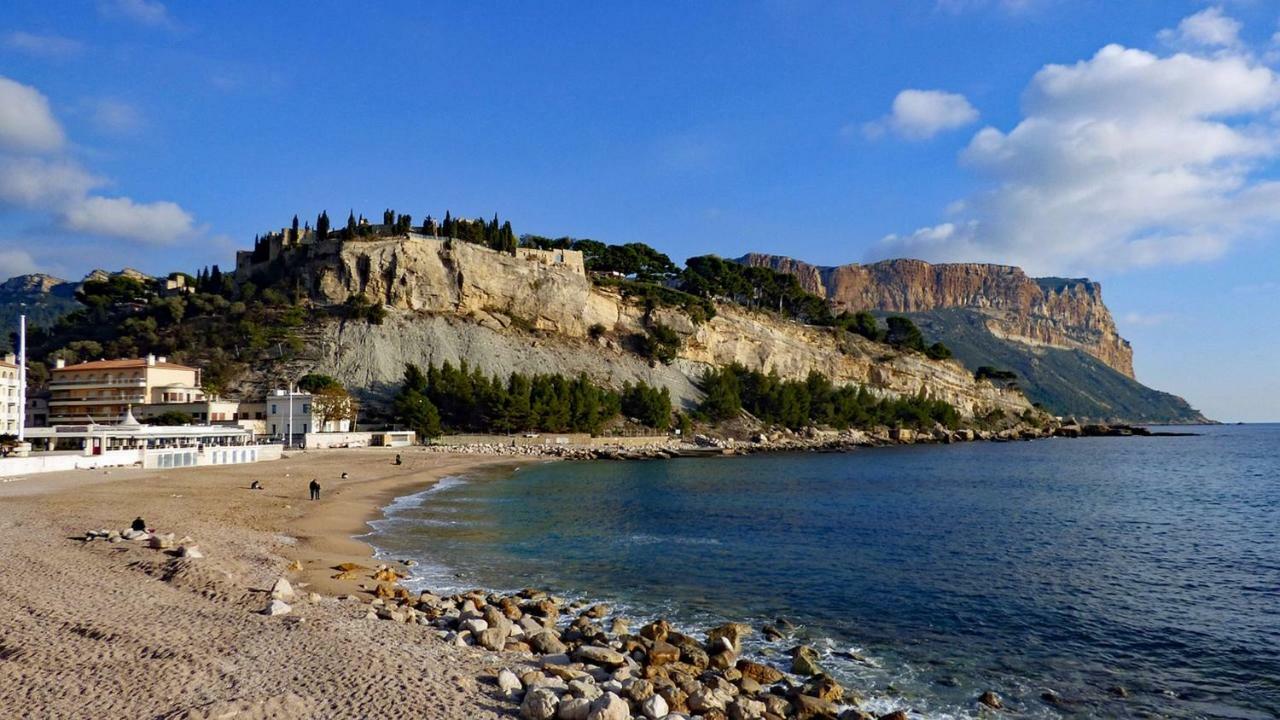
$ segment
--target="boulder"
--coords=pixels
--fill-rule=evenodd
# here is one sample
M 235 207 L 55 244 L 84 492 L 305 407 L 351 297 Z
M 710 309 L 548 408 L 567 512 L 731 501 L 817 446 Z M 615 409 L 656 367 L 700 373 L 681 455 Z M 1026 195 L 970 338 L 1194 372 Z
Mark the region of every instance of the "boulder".
M 478 635 L 490 627 L 487 621 L 479 618 L 471 618 L 460 623 L 459 628 L 470 631 L 474 635 Z
M 749 678 L 762 685 L 770 685 L 783 679 L 784 675 L 781 671 L 771 666 L 743 659 L 739 660 L 736 667 L 741 672 L 743 676 Z
M 150 548 L 159 550 L 170 549 L 174 547 L 174 541 L 175 537 L 173 533 L 167 534 L 156 534 L 151 536 L 148 543 Z
M 486 649 L 492 651 L 499 651 L 503 650 L 507 639 L 507 635 L 504 629 L 499 627 L 489 627 L 475 635 L 477 644 Z
M 829 676 L 822 674 L 815 677 L 813 681 L 805 685 L 803 690 L 804 694 L 810 695 L 834 703 L 840 703 L 844 696 L 846 690 L 837 682 Z
M 811 647 L 804 644 L 792 649 L 792 663 L 791 672 L 803 676 L 810 676 L 819 674 L 824 672 L 818 662 L 818 653 Z
M 898 710 L 879 716 L 878 720 L 909 720 L 909 717 L 906 711 Z
M 631 720 L 630 708 L 627 702 L 614 693 L 609 692 L 592 702 L 586 720 Z
M 206 557 L 197 545 L 185 545 L 180 548 L 179 553 L 181 557 L 193 559 L 201 559 Z
M 591 707 L 591 700 L 579 697 L 567 697 L 560 700 L 556 716 L 557 720 L 587 720 Z
M 594 619 L 601 619 L 605 617 L 609 614 L 609 607 L 604 604 L 596 604 L 581 613 L 582 616 Z
M 498 674 L 496 680 L 499 689 L 505 696 L 513 696 L 523 690 L 523 685 L 515 673 L 508 669 L 503 669 Z
M 272 598 L 286 602 L 293 602 L 296 596 L 292 586 L 287 579 L 281 577 L 276 581 L 271 590 L 270 594 Z
M 741 653 L 741 639 L 751 634 L 752 630 L 748 625 L 740 623 L 726 623 L 709 631 L 707 637 L 707 647 L 709 652 L 714 653 L 722 649 L 728 649 L 735 653 Z
M 710 657 L 709 666 L 712 669 L 724 671 L 734 667 L 737 660 L 737 654 L 732 650 L 728 649 L 724 649 Z
M 641 636 L 650 640 L 657 642 L 666 642 L 671 631 L 671 624 L 665 619 L 660 619 L 642 627 L 639 632 Z
M 520 716 L 526 720 L 551 720 L 555 717 L 559 701 L 555 693 L 550 689 L 543 687 L 537 687 L 527 692 L 520 706 Z
M 784 639 L 785 635 L 777 628 L 772 625 L 765 625 L 762 629 L 762 634 L 767 640 L 774 641 Z
M 654 641 L 652 646 L 647 653 L 649 664 L 656 666 L 660 666 L 680 661 L 680 649 L 675 646 L 663 641 Z
M 262 612 L 263 615 L 274 616 L 284 615 L 291 612 L 291 606 L 285 602 L 279 599 L 272 599 L 269 604 Z
M 689 695 L 686 703 L 688 708 L 696 714 L 704 714 L 713 709 L 723 711 L 732 698 L 721 691 L 704 687 Z
M 730 720 L 761 720 L 764 716 L 766 709 L 764 702 L 754 699 L 742 697 L 737 697 L 729 705 L 727 710 Z
M 667 701 L 660 695 L 655 694 L 643 701 L 640 705 L 639 710 L 642 716 L 648 720 L 659 720 L 666 717 L 669 712 L 669 707 Z
M 792 715 L 799 720 L 808 720 L 812 718 L 834 718 L 838 716 L 839 708 L 835 703 L 808 695 L 798 694 L 792 700 Z
M 992 691 L 988 690 L 981 694 L 977 701 L 981 704 L 994 709 L 999 709 L 1003 708 L 1003 703 L 999 695 Z
M 596 645 L 582 645 L 573 652 L 572 657 L 577 661 L 609 668 L 619 667 L 625 664 L 626 660 L 622 654 L 610 648 Z
M 560 654 L 566 652 L 567 646 L 552 631 L 545 630 L 533 634 L 528 637 L 527 641 L 534 651 L 540 654 L 549 655 Z

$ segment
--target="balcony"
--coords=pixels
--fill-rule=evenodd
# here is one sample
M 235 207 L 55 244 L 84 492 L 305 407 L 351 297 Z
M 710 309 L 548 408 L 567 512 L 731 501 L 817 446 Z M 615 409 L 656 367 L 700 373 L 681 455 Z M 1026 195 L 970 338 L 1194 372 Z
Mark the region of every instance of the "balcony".
M 51 379 L 49 383 L 50 389 L 55 389 L 89 387 L 145 387 L 147 381 L 143 378 L 131 379 L 115 378 L 117 379 L 80 379 L 76 380 L 64 379 Z
M 95 405 L 112 404 L 145 404 L 145 395 L 122 395 L 120 396 L 94 396 L 78 398 L 50 399 L 48 403 L 50 407 L 61 406 Z

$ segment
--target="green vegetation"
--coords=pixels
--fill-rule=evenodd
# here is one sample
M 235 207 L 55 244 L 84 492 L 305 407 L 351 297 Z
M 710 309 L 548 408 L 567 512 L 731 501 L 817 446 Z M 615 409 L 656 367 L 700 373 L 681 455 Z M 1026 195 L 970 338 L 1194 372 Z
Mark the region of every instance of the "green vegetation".
M 646 332 L 632 335 L 636 353 L 643 357 L 665 363 L 671 363 L 675 358 L 680 348 L 681 342 L 679 335 L 672 329 L 659 323 L 652 323 L 646 327 Z
M 327 375 L 316 373 L 309 373 L 301 377 L 297 382 L 298 391 L 309 393 L 317 393 L 327 391 L 344 389 L 341 383 L 337 380 Z
M 794 276 L 767 268 L 749 266 L 726 260 L 713 255 L 689 258 L 680 277 L 679 286 L 684 292 L 708 299 L 721 299 L 751 308 L 772 310 L 812 325 L 833 325 L 835 320 L 825 300 L 805 291 Z
M 504 380 L 470 368 L 465 362 L 456 368 L 447 362 L 439 367 L 431 364 L 425 373 L 414 364 L 407 365 L 403 383 L 393 402 L 393 412 L 396 419 L 424 437 L 433 437 L 444 431 L 507 432 L 543 431 L 599 433 L 608 421 L 623 413 L 648 427 L 664 430 L 670 427 L 672 410 L 669 392 L 640 383 L 624 385 L 621 393 L 597 386 L 584 375 L 571 378 L 557 374 L 529 375 L 514 373 Z
M 171 410 L 145 420 L 146 424 L 158 426 L 181 426 L 190 425 L 195 422 L 194 418 L 189 414 L 184 412 Z
M 848 386 L 835 387 L 822 373 L 811 372 L 804 381 L 781 380 L 776 373 L 764 374 L 735 364 L 704 373 L 701 386 L 706 395 L 698 410 L 711 421 L 723 421 L 735 418 L 744 410 L 762 422 L 780 425 L 793 429 L 816 425 L 840 428 L 882 425 L 928 429 L 938 423 L 953 429 L 959 426 L 960 416 L 955 407 L 943 401 L 930 399 L 924 394 L 915 397 L 891 399 L 876 398 L 865 389 Z

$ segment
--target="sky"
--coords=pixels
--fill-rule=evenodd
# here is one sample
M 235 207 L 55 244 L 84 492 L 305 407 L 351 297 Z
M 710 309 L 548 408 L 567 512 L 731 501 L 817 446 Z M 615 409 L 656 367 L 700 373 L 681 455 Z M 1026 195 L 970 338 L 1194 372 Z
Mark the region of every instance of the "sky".
M 293 2 L 118 0 L 7 0 L 0 21 L 0 278 L 35 271 L 76 279 L 93 268 L 134 267 L 154 274 L 233 262 L 255 235 L 319 213 L 379 215 L 387 207 L 413 215 L 503 216 L 521 233 L 649 243 L 678 260 L 700 254 L 780 253 L 827 265 L 897 257 L 1016 264 L 1036 275 L 1086 276 L 1099 281 L 1122 334 L 1133 342 L 1138 380 L 1185 397 L 1212 418 L 1229 421 L 1280 421 L 1280 0 L 967 0 L 572 3 Z

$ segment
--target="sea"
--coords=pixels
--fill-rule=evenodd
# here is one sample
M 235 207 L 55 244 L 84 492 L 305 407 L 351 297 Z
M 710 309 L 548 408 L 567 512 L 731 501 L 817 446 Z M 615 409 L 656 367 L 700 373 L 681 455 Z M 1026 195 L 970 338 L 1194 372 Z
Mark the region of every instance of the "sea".
M 437 590 L 546 588 L 566 597 L 605 602 L 639 621 L 665 616 L 678 626 L 700 630 L 731 619 L 760 626 L 783 619 L 798 626 L 793 637 L 773 643 L 754 635 L 746 651 L 786 669 L 787 649 L 802 641 L 820 649 L 826 669 L 879 713 L 902 708 L 923 719 L 985 717 L 975 699 L 993 690 L 1018 717 L 1149 717 L 1259 719 L 1280 717 L 1280 424 L 1170 428 L 1196 436 L 1063 439 L 868 449 L 836 454 L 784 454 L 630 462 L 553 462 L 446 481 L 392 503 L 367 537 L 384 557 L 417 560 L 412 586 Z

